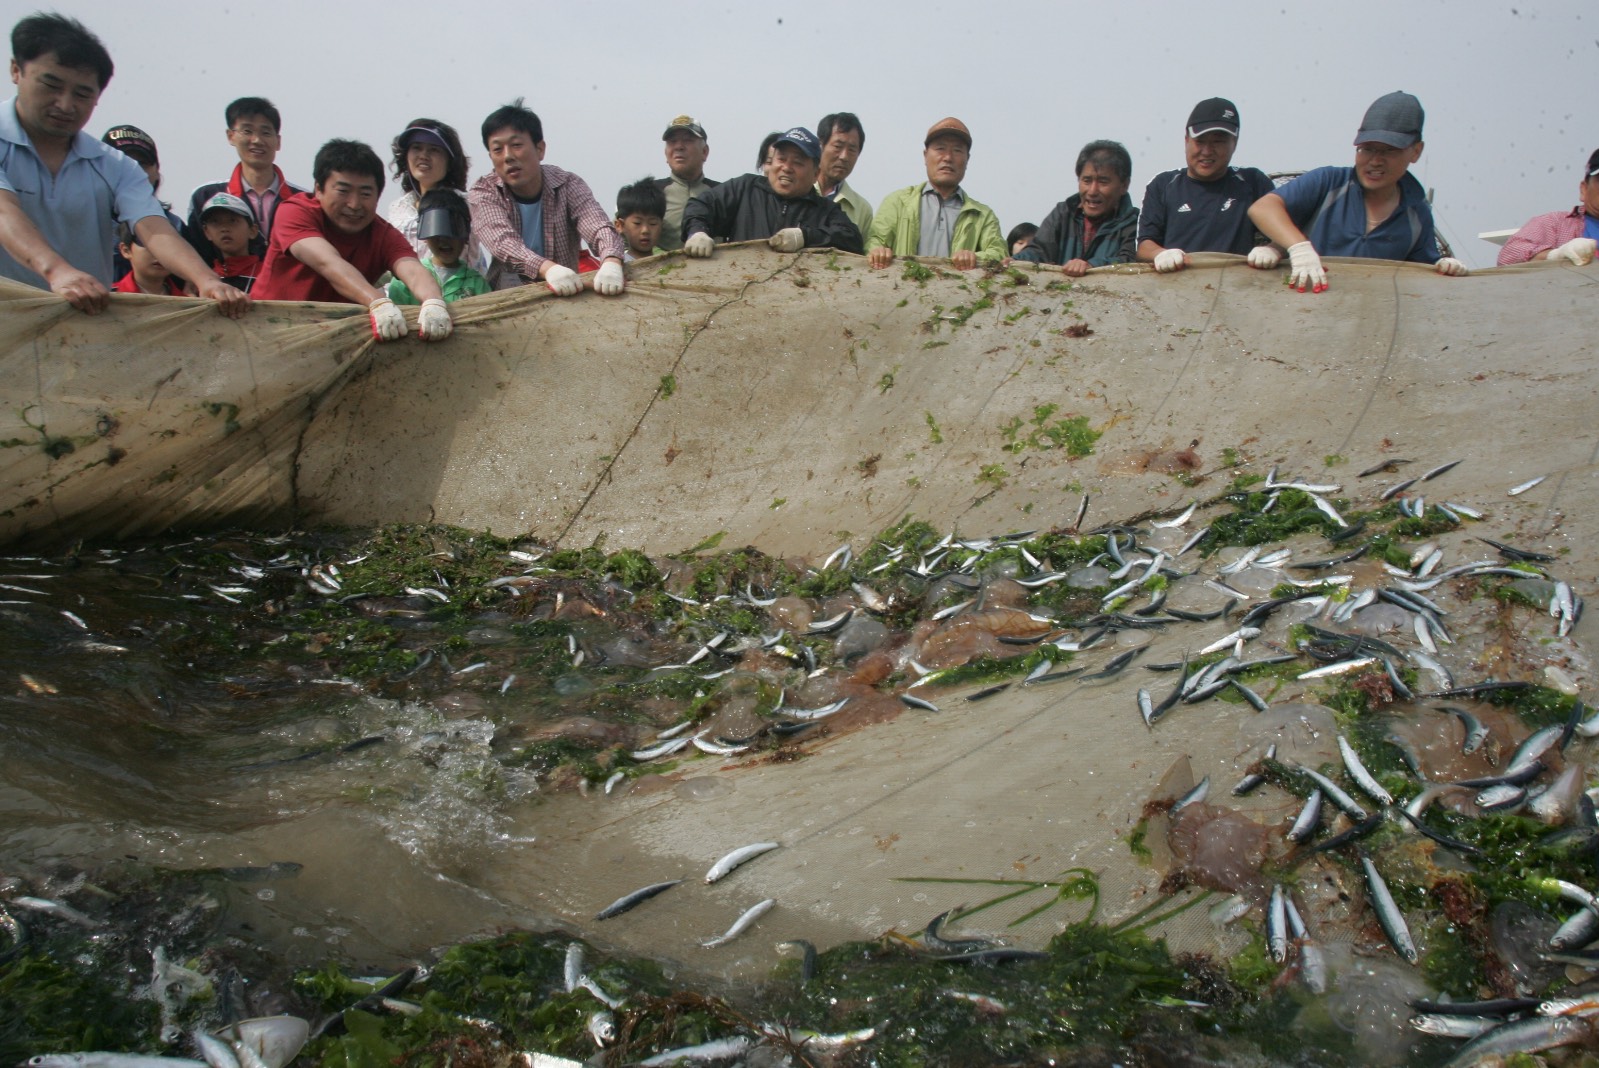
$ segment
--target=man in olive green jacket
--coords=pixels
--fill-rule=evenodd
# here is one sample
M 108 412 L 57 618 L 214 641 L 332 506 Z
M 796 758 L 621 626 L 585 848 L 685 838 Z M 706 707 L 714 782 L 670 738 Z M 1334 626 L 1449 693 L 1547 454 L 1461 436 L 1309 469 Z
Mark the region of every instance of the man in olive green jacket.
M 897 254 L 950 259 L 955 268 L 963 270 L 975 267 L 979 258 L 998 260 L 1006 255 L 1004 236 L 994 211 L 960 189 L 968 163 L 972 141 L 968 128 L 957 118 L 944 118 L 929 130 L 923 146 L 928 181 L 891 193 L 878 207 L 866 242 L 870 267 L 887 267 Z

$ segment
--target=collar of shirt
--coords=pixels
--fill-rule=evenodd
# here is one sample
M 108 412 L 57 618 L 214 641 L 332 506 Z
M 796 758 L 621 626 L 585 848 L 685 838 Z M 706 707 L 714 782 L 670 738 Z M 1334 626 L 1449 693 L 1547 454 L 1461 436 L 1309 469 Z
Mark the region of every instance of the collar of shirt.
M 37 150 L 22 124 L 15 108 L 16 99 L 13 95 L 0 109 L 0 139 L 28 149 L 34 156 L 38 156 Z M 100 142 L 80 130 L 73 137 L 67 153 L 63 161 L 63 166 L 75 157 L 90 158 L 97 154 L 94 150 L 96 146 L 106 148 Z
M 944 197 L 929 183 L 924 187 L 923 198 L 931 196 L 941 204 L 952 200 L 963 206 L 967 196 L 959 185 L 950 197 Z

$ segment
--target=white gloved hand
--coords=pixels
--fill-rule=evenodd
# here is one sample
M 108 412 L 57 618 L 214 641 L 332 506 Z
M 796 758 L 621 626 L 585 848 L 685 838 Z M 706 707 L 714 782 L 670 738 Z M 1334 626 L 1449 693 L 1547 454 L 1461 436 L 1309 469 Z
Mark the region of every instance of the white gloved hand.
M 1184 251 L 1177 248 L 1166 248 L 1156 255 L 1153 264 L 1158 273 L 1168 273 L 1183 269 L 1187 263 Z
M 780 252 L 790 253 L 797 252 L 804 247 L 805 241 L 802 229 L 795 227 L 791 227 L 778 230 L 769 239 L 770 247 Z
M 1276 268 L 1281 260 L 1281 252 L 1271 244 L 1254 246 L 1247 255 L 1247 261 L 1251 267 L 1264 270 Z
M 1441 257 L 1435 265 L 1436 271 L 1441 274 L 1452 276 L 1463 276 L 1469 273 L 1466 265 L 1461 261 L 1452 257 Z
M 593 288 L 597 293 L 610 296 L 617 295 L 623 292 L 625 281 L 624 271 L 621 263 L 615 260 L 607 260 L 600 267 L 595 275 L 593 282 Z
M 438 341 L 447 338 L 453 332 L 453 322 L 444 301 L 438 298 L 430 298 L 423 301 L 418 315 L 419 337 L 425 341 Z
M 407 329 L 404 315 L 388 296 L 383 296 L 369 303 L 370 320 L 374 338 L 380 341 L 393 341 L 405 336 Z
M 575 271 L 560 264 L 550 263 L 544 271 L 544 281 L 553 292 L 562 297 L 575 296 L 582 288 L 580 275 Z
M 1548 260 L 1565 259 L 1578 266 L 1585 266 L 1593 260 L 1599 247 L 1599 243 L 1592 238 L 1578 237 L 1550 251 Z
M 1317 253 L 1310 241 L 1302 241 L 1291 246 L 1287 249 L 1290 259 L 1289 285 L 1304 293 L 1308 285 L 1315 294 L 1327 289 L 1327 274 Z
M 711 256 L 715 246 L 714 239 L 707 233 L 699 232 L 692 235 L 685 241 L 684 248 L 686 255 L 692 258 L 707 258 Z

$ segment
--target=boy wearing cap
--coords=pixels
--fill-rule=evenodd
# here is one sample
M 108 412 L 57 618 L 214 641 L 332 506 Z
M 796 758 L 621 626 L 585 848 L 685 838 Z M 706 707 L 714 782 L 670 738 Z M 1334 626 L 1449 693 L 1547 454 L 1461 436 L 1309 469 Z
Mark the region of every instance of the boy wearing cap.
M 240 159 L 228 180 L 201 185 L 191 195 L 187 238 L 207 263 L 217 259 L 217 252 L 204 237 L 199 216 L 205 204 L 218 192 L 226 192 L 245 201 L 253 212 L 259 231 L 258 237 L 252 242 L 250 252 L 264 256 L 279 206 L 289 198 L 303 191 L 289 183 L 275 163 L 281 144 L 281 118 L 277 108 L 268 100 L 258 97 L 243 97 L 233 101 L 225 108 L 226 137 Z
M 425 341 L 444 340 L 454 329 L 436 277 L 421 264 L 409 242 L 392 225 L 377 217 L 377 205 L 384 183 L 384 164 L 367 144 L 335 138 L 320 147 L 313 164 L 315 194 L 296 194 L 281 205 L 279 224 L 273 233 L 253 292 L 256 299 L 361 303 L 368 308 L 373 335 L 378 341 L 392 341 L 406 335 L 406 319 L 387 294 L 375 287 L 376 280 L 390 271 L 423 299 L 418 317 L 419 335 Z
M 1237 145 L 1240 123 L 1236 106 L 1224 98 L 1211 98 L 1199 103 L 1190 114 L 1185 132 L 1186 168 L 1160 173 L 1147 185 L 1139 217 L 1137 256 L 1140 261 L 1153 263 L 1159 272 L 1179 271 L 1189 264 L 1185 250 L 1248 255 L 1251 266 L 1275 268 L 1281 257 L 1261 236 L 1248 216 L 1248 209 L 1256 200 L 1275 189 L 1270 177 L 1256 168 L 1234 168 L 1230 162 Z
M 1579 188 L 1581 202 L 1570 211 L 1558 211 L 1538 216 L 1528 222 L 1504 243 L 1496 263 L 1503 266 L 1545 259 L 1569 262 L 1577 266 L 1585 266 L 1594 259 L 1599 243 L 1599 150 L 1595 150 L 1588 159 Z
M 858 254 L 863 252 L 862 234 L 837 206 L 814 192 L 822 148 L 815 135 L 805 128 L 795 126 L 773 141 L 765 174 L 743 174 L 691 200 L 685 208 L 682 229 L 686 254 L 700 259 L 712 255 L 716 241 L 767 240 L 771 247 L 782 252 L 796 252 L 803 248 L 831 247 Z
M 450 304 L 462 298 L 490 293 L 492 289 L 480 273 L 464 261 L 463 256 L 470 239 L 471 225 L 469 208 L 461 194 L 451 188 L 437 187 L 422 196 L 418 204 L 418 239 L 425 243 L 427 251 L 420 261 L 438 281 L 445 301 Z M 388 286 L 389 297 L 396 305 L 416 305 L 422 303 L 402 280 L 395 277 Z
M 867 243 L 869 264 L 874 268 L 888 267 L 896 254 L 950 259 L 956 270 L 975 268 L 979 257 L 998 261 L 1006 256 L 1006 244 L 993 209 L 973 199 L 961 188 L 973 143 L 968 128 L 957 117 L 943 119 L 930 128 L 924 140 L 924 162 L 928 180 L 890 194 L 877 208 Z
M 1433 264 L 1440 274 L 1463 275 L 1468 272 L 1461 260 L 1440 256 L 1431 210 L 1420 182 L 1407 172 L 1422 152 L 1423 109 L 1415 96 L 1396 91 L 1379 98 L 1368 109 L 1355 139 L 1355 167 L 1319 167 L 1255 201 L 1248 214 L 1260 231 L 1290 254 L 1289 284 L 1301 292 L 1326 290 L 1327 276 L 1319 255 L 1362 257 Z
M 249 293 L 261 266 L 261 257 L 249 251 L 259 234 L 252 210 L 242 199 L 225 192 L 219 192 L 211 197 L 201 209 L 200 222 L 204 237 L 220 253 L 212 265 L 214 271 L 227 283 Z
M 683 210 L 689 200 L 721 184 L 704 176 L 703 165 L 709 154 L 708 141 L 704 128 L 690 116 L 681 115 L 674 118 L 663 134 L 665 158 L 670 170 L 670 176 L 653 182 L 665 194 L 666 204 L 661 232 L 656 244 L 664 251 L 673 251 L 682 247 L 681 226 Z

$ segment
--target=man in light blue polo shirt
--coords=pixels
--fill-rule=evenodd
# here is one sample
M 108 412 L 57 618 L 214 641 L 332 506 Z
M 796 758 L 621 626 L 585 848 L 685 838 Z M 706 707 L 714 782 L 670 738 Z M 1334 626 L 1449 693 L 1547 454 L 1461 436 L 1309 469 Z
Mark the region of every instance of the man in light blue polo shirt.
M 131 158 L 83 133 L 114 67 L 102 42 L 78 22 L 57 14 L 24 17 L 13 29 L 10 70 L 17 96 L 0 104 L 0 276 L 54 291 L 82 312 L 100 312 L 109 302 L 116 223 L 129 223 L 141 243 L 171 271 L 191 283 L 200 296 L 216 301 L 221 311 L 234 318 L 249 310 L 250 297 L 219 279 L 168 222 L 144 172 Z
M 1309 171 L 1285 186 L 1254 201 L 1248 217 L 1265 236 L 1288 252 L 1291 266 L 1289 284 L 1303 293 L 1308 287 L 1318 294 L 1327 288 L 1327 275 L 1319 254 L 1427 263 L 1446 276 L 1467 274 L 1465 264 L 1451 257 L 1440 257 L 1431 209 L 1420 182 L 1407 171 L 1422 153 L 1423 109 L 1415 96 L 1396 91 L 1380 98 L 1369 107 L 1355 138 L 1355 167 L 1324 167 Z

